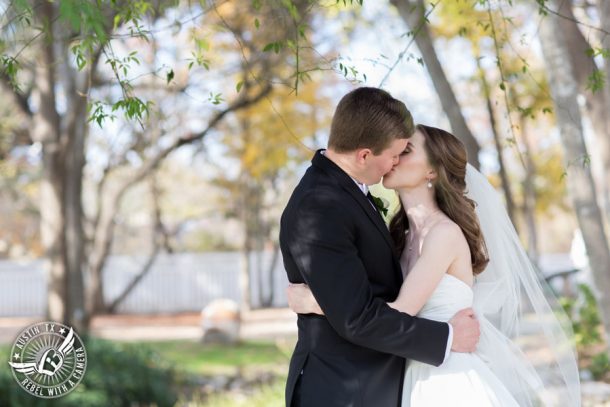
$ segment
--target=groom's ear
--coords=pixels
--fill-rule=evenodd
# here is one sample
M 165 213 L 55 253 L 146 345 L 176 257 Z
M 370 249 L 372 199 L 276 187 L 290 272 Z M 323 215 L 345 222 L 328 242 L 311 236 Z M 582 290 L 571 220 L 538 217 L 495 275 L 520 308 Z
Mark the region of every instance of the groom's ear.
M 358 149 L 356 152 L 356 159 L 359 164 L 364 164 L 369 156 L 373 154 L 371 149 L 365 148 L 361 148 L 363 149 Z

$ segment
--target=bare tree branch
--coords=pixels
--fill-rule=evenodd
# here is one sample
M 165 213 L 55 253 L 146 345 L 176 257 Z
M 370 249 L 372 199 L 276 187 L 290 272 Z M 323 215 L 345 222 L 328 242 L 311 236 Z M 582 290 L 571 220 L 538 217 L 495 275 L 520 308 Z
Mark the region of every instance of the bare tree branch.
M 610 32 L 605 29 L 601 27 L 597 27 L 583 22 L 575 18 L 571 12 L 567 14 L 563 14 L 559 11 L 562 8 L 560 3 L 558 10 L 554 10 L 550 8 L 543 2 L 538 2 L 541 11 L 559 17 L 559 18 L 576 24 L 590 29 L 598 31 L 606 36 L 610 35 Z M 601 1 L 607 1 L 605 0 L 598 0 Z
M 141 269 L 107 308 L 107 312 L 114 313 L 118 307 L 128 296 L 139 283 L 151 270 L 163 246 L 167 249 L 169 237 L 166 229 L 162 221 L 162 216 L 159 202 L 160 194 L 155 175 L 151 176 L 151 192 L 153 205 L 154 231 L 152 234 L 152 248 L 148 258 Z
M 191 144 L 204 138 L 210 131 L 216 127 L 227 114 L 240 110 L 258 102 L 269 94 L 272 89 L 271 85 L 267 85 L 252 97 L 241 97 L 226 108 L 216 113 L 209 122 L 207 128 L 200 132 L 188 135 L 184 137 L 176 139 L 173 143 L 160 152 L 145 164 L 126 181 L 121 189 L 125 189 L 143 179 L 155 168 L 159 165 L 161 161 L 178 148 L 184 145 Z
M 89 257 L 89 270 L 94 280 L 101 285 L 101 273 L 110 250 L 113 239 L 114 221 L 122 197 L 129 188 L 149 176 L 169 154 L 184 145 L 191 144 L 202 139 L 223 120 L 226 115 L 244 108 L 256 103 L 266 96 L 272 89 L 270 84 L 251 97 L 243 96 L 232 103 L 226 108 L 216 113 L 209 122 L 207 128 L 201 132 L 179 138 L 148 161 L 107 196 L 106 205 L 102 205 L 99 209 L 99 218 L 93 241 L 92 250 Z M 101 302 L 101 298 L 94 300 L 99 294 L 94 286 L 90 286 L 88 298 L 90 298 L 89 311 L 93 313 L 94 304 Z

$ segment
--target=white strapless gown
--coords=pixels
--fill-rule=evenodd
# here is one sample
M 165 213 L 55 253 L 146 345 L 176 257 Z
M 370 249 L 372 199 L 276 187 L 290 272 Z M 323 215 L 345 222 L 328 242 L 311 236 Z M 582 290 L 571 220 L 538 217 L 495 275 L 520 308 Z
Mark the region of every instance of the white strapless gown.
M 415 361 L 408 361 L 403 390 L 402 407 L 423 407 L 464 406 L 473 407 L 492 406 L 496 407 L 519 406 L 507 389 L 481 358 L 475 353 L 458 353 L 452 352 L 441 366 L 437 367 Z M 452 275 L 445 274 L 430 298 L 418 314 L 419 317 L 446 322 L 458 311 L 473 306 L 473 291 L 467 284 Z

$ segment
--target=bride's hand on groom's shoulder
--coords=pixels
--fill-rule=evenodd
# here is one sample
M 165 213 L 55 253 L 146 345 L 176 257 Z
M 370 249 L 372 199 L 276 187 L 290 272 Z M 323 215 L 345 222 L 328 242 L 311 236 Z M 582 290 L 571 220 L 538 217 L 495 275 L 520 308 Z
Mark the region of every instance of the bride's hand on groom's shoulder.
M 455 352 L 474 352 L 480 337 L 480 326 L 472 308 L 468 308 L 462 310 L 455 314 L 449 322 L 453 329 L 453 340 L 451 350 Z
M 308 286 L 305 284 L 296 284 L 290 283 L 286 290 L 286 292 L 289 308 L 298 314 L 317 314 L 324 315 L 324 314 Z

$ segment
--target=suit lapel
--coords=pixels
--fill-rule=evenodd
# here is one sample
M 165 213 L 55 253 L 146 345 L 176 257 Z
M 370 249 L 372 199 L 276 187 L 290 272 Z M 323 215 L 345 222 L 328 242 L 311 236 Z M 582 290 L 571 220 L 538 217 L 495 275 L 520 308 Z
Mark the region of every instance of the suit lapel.
M 371 221 L 372 221 L 381 234 L 388 245 L 393 248 L 393 243 L 387 227 L 381 215 L 374 207 L 372 203 L 357 186 L 350 177 L 350 181 L 353 185 L 353 186 L 341 184 L 342 187 L 357 201 Z
M 386 225 L 380 213 L 374 207 L 367 197 L 358 187 L 352 178 L 348 175 L 340 168 L 330 160 L 320 153 L 323 150 L 318 150 L 315 155 L 312 161 L 312 165 L 319 167 L 337 181 L 342 188 L 348 192 L 361 207 L 372 222 L 381 234 L 383 238 L 393 251 L 394 245 Z

